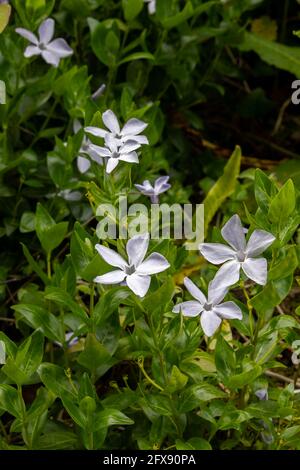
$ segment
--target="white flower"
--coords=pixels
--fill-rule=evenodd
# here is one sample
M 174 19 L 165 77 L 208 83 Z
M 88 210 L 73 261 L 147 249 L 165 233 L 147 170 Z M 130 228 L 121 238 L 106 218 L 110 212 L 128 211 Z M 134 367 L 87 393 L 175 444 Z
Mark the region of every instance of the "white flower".
M 224 226 L 221 231 L 223 238 L 229 243 L 230 247 L 226 245 L 218 243 L 203 243 L 199 245 L 200 253 L 210 262 L 217 265 L 224 263 L 216 275 L 227 285 L 233 285 L 239 280 L 240 274 L 240 269 L 242 269 L 246 276 L 260 285 L 265 285 L 267 281 L 267 259 L 258 256 L 272 244 L 275 238 L 271 233 L 263 230 L 255 230 L 246 243 L 245 234 L 240 219 L 238 215 L 233 215 Z
M 156 0 L 144 0 L 145 3 L 148 3 L 148 11 L 150 15 L 151 15 L 155 14 L 156 10 Z
M 78 343 L 79 339 L 78 337 L 74 337 L 74 333 L 72 332 L 68 332 L 66 333 L 65 334 L 65 342 L 67 343 L 67 347 L 70 348 L 76 344 Z M 57 341 L 54 341 L 54 343 L 61 347 L 63 347 L 63 344 Z
M 242 314 L 241 310 L 234 302 L 230 301 L 220 303 L 224 298 L 227 293 L 227 288 L 225 288 L 223 284 L 216 281 L 216 277 L 208 284 L 208 296 L 206 297 L 203 293 L 187 276 L 184 280 L 184 285 L 195 300 L 188 301 L 177 304 L 173 309 L 173 313 L 178 313 L 181 311 L 184 316 L 193 317 L 200 315 L 200 322 L 205 335 L 212 336 L 220 325 L 223 319 L 242 319 Z
M 169 176 L 161 176 L 163 177 L 159 177 L 154 183 L 153 187 L 149 181 L 150 180 L 145 180 L 142 185 L 138 184 L 135 184 L 135 187 L 143 194 L 150 197 L 152 203 L 158 203 L 159 201 L 159 195 L 164 192 L 168 190 L 171 186 L 168 182 L 169 178 Z
M 124 161 L 128 163 L 139 163 L 139 159 L 137 154 L 135 150 L 139 148 L 140 144 L 134 141 L 127 141 L 123 144 L 120 147 L 112 136 L 107 136 L 106 143 L 107 147 L 101 147 L 90 144 L 91 149 L 95 151 L 99 156 L 105 158 L 107 162 L 106 167 L 106 172 L 109 174 L 114 170 L 120 161 Z
M 103 165 L 103 160 L 96 151 L 97 148 L 101 148 L 91 143 L 92 142 L 84 135 L 79 151 L 79 155 L 77 158 L 77 166 L 80 173 L 86 173 L 89 169 L 91 165 L 91 159 L 101 165 Z M 75 135 L 82 127 L 79 121 L 75 119 L 73 124 L 73 128 Z M 86 154 L 89 158 L 85 157 Z
M 149 143 L 147 137 L 139 134 L 146 128 L 148 124 L 140 120 L 133 118 L 128 121 L 121 129 L 117 118 L 112 110 L 108 110 L 103 113 L 102 118 L 103 122 L 109 131 L 101 128 L 93 127 L 86 127 L 85 130 L 86 132 L 98 137 L 104 138 L 106 140 L 108 136 L 112 137 L 115 141 L 118 146 L 120 146 L 129 140 L 139 143 L 140 145 Z
M 158 253 L 154 252 L 145 259 L 149 244 L 149 234 L 136 235 L 127 242 L 126 249 L 128 257 L 128 262 L 123 259 L 119 254 L 112 250 L 99 244 L 95 247 L 102 258 L 110 265 L 119 268 L 95 278 L 93 282 L 104 284 L 117 284 L 121 283 L 125 280 L 126 285 L 139 297 L 144 297 L 149 289 L 151 280 L 151 275 L 159 273 L 169 268 L 169 264 L 165 257 Z
M 264 400 L 268 400 L 268 390 L 266 389 L 259 389 L 257 390 L 256 390 L 255 394 L 259 400 L 266 401 Z
M 70 202 L 78 201 L 82 199 L 82 195 L 80 191 L 73 191 L 69 189 L 65 189 L 58 192 L 58 195 L 67 201 L 72 201 Z
M 16 28 L 16 32 L 31 42 L 32 44 L 26 48 L 24 55 L 27 58 L 37 55 L 41 55 L 46 62 L 56 67 L 59 65 L 60 59 L 67 57 L 73 54 L 73 51 L 64 39 L 60 38 L 53 40 L 55 23 L 53 19 L 49 18 L 42 22 L 38 30 L 39 38 L 29 30 L 22 28 Z

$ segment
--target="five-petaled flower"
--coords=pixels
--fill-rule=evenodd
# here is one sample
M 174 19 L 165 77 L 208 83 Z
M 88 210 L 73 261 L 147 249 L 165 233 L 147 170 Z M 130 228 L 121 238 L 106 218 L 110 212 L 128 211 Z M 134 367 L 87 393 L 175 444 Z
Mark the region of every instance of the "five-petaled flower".
M 239 280 L 240 274 L 241 268 L 246 276 L 250 279 L 261 285 L 265 285 L 267 281 L 267 260 L 262 257 L 257 257 L 274 242 L 275 238 L 272 234 L 266 231 L 258 229 L 253 231 L 247 243 L 246 240 L 244 230 L 238 215 L 233 215 L 224 226 L 221 231 L 223 238 L 228 242 L 229 246 L 219 243 L 203 243 L 199 245 L 200 253 L 210 262 L 217 265 L 224 263 L 217 273 L 216 278 L 225 285 L 229 286 L 234 284 Z
M 43 21 L 38 30 L 39 38 L 29 30 L 22 28 L 16 28 L 16 32 L 31 42 L 31 45 L 28 45 L 23 55 L 27 58 L 37 55 L 41 55 L 44 60 L 55 67 L 59 66 L 60 59 L 67 57 L 73 54 L 73 50 L 69 46 L 63 38 L 59 38 L 52 40 L 54 33 L 55 23 L 53 19 L 49 18 Z
M 140 144 L 134 141 L 127 141 L 119 147 L 114 138 L 110 136 L 107 136 L 106 141 L 106 147 L 102 147 L 96 146 L 92 144 L 90 147 L 93 150 L 101 157 L 106 158 L 106 173 L 110 174 L 116 167 L 120 161 L 124 161 L 128 163 L 139 163 L 139 159 L 136 151 L 140 146 Z
M 200 322 L 204 333 L 208 336 L 212 336 L 220 325 L 223 319 L 235 319 L 242 320 L 242 313 L 240 308 L 232 301 L 228 301 L 221 303 L 227 293 L 227 288 L 216 280 L 216 277 L 208 284 L 208 293 L 207 298 L 203 293 L 187 276 L 184 280 L 184 285 L 195 300 L 188 301 L 177 304 L 173 309 L 174 313 L 182 312 L 183 315 L 189 317 L 195 317 L 200 315 Z
M 159 201 L 159 195 L 168 190 L 171 186 L 168 182 L 169 178 L 169 176 L 164 176 L 157 178 L 154 183 L 154 186 L 152 186 L 149 180 L 145 180 L 142 185 L 138 184 L 135 184 L 135 187 L 143 194 L 150 197 L 152 203 L 158 203 Z
M 147 126 L 148 124 L 142 121 L 135 118 L 130 119 L 121 130 L 118 120 L 116 116 L 112 110 L 108 110 L 103 113 L 102 118 L 103 122 L 109 131 L 96 127 L 86 127 L 85 130 L 86 132 L 98 137 L 104 138 L 106 140 L 109 135 L 111 140 L 109 141 L 114 140 L 117 146 L 120 146 L 126 142 L 130 140 L 140 144 L 141 145 L 149 143 L 147 137 L 143 135 L 140 135 Z
M 149 234 L 147 234 L 137 235 L 127 241 L 126 250 L 128 258 L 128 262 L 124 260 L 122 256 L 111 249 L 99 244 L 95 247 L 102 258 L 109 264 L 119 269 L 117 269 L 102 275 L 96 277 L 93 282 L 104 284 L 121 284 L 124 280 L 126 284 L 138 297 L 144 297 L 149 289 L 151 280 L 151 275 L 159 273 L 169 268 L 170 265 L 164 256 L 156 252 L 154 252 L 145 259 L 149 244 Z

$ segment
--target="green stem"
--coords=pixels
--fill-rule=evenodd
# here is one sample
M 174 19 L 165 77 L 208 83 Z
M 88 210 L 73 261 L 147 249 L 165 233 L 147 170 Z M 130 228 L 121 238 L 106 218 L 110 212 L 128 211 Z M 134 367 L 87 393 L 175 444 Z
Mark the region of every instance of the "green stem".
M 51 278 L 51 252 L 48 252 L 47 255 L 47 275 L 50 280 Z
M 21 409 L 22 419 L 22 430 L 23 438 L 25 443 L 30 450 L 31 447 L 31 442 L 28 431 L 28 427 L 26 409 L 22 394 L 22 387 L 18 383 L 17 388 L 19 399 Z

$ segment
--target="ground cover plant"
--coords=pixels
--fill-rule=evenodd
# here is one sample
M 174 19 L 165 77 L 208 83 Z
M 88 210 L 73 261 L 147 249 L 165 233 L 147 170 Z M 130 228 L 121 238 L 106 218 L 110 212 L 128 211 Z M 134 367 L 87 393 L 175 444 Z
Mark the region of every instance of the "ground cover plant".
M 300 74 L 300 6 L 296 0 L 121 0 L 0 0 L 0 214 L 1 251 L 0 256 L 0 449 L 109 449 L 228 450 L 235 449 L 300 450 L 300 316 L 299 296 L 300 146 L 297 100 Z M 189 217 L 195 236 L 175 236 L 176 218 L 184 204 L 194 208 Z M 166 208 L 174 207 L 174 218 L 152 220 L 152 213 L 160 202 Z M 196 205 L 204 204 L 204 217 L 199 226 Z M 125 200 L 128 211 L 121 211 Z

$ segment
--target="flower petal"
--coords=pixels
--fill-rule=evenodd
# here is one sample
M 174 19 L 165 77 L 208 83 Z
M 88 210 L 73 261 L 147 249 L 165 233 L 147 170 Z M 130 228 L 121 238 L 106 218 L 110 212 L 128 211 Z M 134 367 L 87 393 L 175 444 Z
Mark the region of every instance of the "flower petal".
M 262 230 L 254 230 L 254 231 L 251 235 L 247 244 L 246 251 L 247 255 L 250 257 L 255 257 L 259 255 L 264 251 L 274 242 L 275 238 L 272 234 L 266 231 Z
M 116 116 L 112 110 L 108 110 L 103 113 L 102 118 L 103 122 L 108 129 L 113 133 L 119 134 L 120 132 L 120 128 L 118 120 Z
M 119 160 L 124 161 L 130 163 L 139 163 L 139 159 L 137 153 L 135 152 L 130 152 L 132 153 L 125 154 L 121 154 L 119 158 Z
M 240 271 L 241 265 L 238 261 L 234 260 L 233 261 L 229 261 L 224 264 L 218 271 L 215 276 L 214 281 L 215 283 L 219 285 L 219 289 L 225 288 L 230 286 L 234 284 L 239 281 L 240 275 Z
M 89 126 L 84 129 L 86 133 L 92 134 L 93 135 L 97 137 L 105 138 L 105 137 L 107 133 L 104 129 L 96 127 L 90 126 Z
M 30 31 L 24 28 L 16 28 L 16 30 L 15 31 L 20 35 L 32 43 L 32 44 L 37 45 L 38 45 L 39 42 L 38 39 L 35 34 L 34 34 Z
M 38 30 L 39 34 L 39 42 L 45 44 L 43 45 L 47 45 L 51 40 L 52 39 L 54 34 L 55 22 L 52 18 L 49 18 L 44 21 L 41 24 Z
M 200 314 L 203 310 L 203 306 L 199 302 L 195 301 L 186 301 L 175 305 L 172 311 L 175 313 L 179 313 L 181 311 L 184 316 L 190 317 L 194 317 Z
M 97 276 L 94 280 L 95 283 L 106 284 L 117 284 L 121 282 L 125 279 L 126 275 L 124 271 L 120 270 L 114 270 L 103 275 Z
M 220 325 L 222 320 L 212 311 L 203 311 L 200 318 L 200 322 L 203 330 L 206 336 L 210 336 L 209 337 L 213 335 Z
M 221 264 L 227 261 L 235 259 L 235 251 L 231 248 L 223 244 L 217 243 L 201 243 L 199 246 L 200 253 L 210 262 L 214 264 Z
M 96 244 L 95 248 L 104 260 L 105 261 L 112 266 L 117 267 L 124 269 L 128 266 L 126 262 L 118 253 L 111 249 L 99 244 Z
M 136 273 L 132 273 L 134 274 L 126 276 L 126 281 L 127 285 L 136 295 L 140 297 L 144 297 L 146 294 L 150 286 L 151 278 L 150 276 L 140 276 Z
M 222 318 L 227 319 L 235 319 L 242 320 L 243 317 L 241 309 L 233 302 L 232 301 L 228 301 L 220 304 L 214 307 L 213 310 L 216 314 Z
M 42 56 L 46 63 L 53 65 L 55 67 L 57 67 L 59 65 L 60 59 L 56 54 L 52 52 L 47 50 L 43 50 L 41 53 Z
M 224 298 L 228 291 L 228 285 L 222 281 L 222 278 L 215 276 L 215 278 L 209 283 L 208 288 L 208 302 L 209 304 L 218 305 Z
M 132 118 L 126 123 L 122 129 L 121 134 L 122 136 L 135 135 L 140 134 L 148 125 L 148 124 L 138 119 L 134 118 Z
M 264 258 L 247 258 L 242 264 L 242 268 L 247 277 L 254 281 L 255 282 L 261 285 L 265 285 L 267 282 L 267 260 Z
M 169 268 L 171 266 L 170 265 L 166 258 L 162 255 L 158 253 L 154 252 L 144 261 L 138 266 L 137 271 L 138 274 L 148 275 L 155 274 L 159 273 Z
M 84 157 L 80 156 L 77 159 L 77 166 L 80 173 L 86 173 L 90 167 L 91 165 L 91 164 L 90 160 Z
M 187 277 L 185 277 L 184 280 L 184 284 L 190 294 L 196 299 L 203 305 L 205 304 L 207 300 L 206 297 L 200 289 Z
M 106 165 L 106 173 L 109 174 L 116 168 L 119 162 L 119 159 L 115 158 L 109 158 Z
M 145 234 L 136 235 L 129 240 L 128 241 L 126 247 L 126 251 L 128 255 L 129 265 L 133 265 L 137 267 L 141 264 L 145 257 L 149 244 L 149 233 L 143 233 Z M 144 273 L 147 274 L 149 273 Z
M 171 186 L 168 182 L 169 178 L 169 176 L 162 176 L 155 180 L 154 187 L 157 194 L 160 194 L 168 190 Z
M 35 55 L 39 55 L 41 54 L 41 50 L 36 46 L 30 45 L 28 46 L 27 46 L 24 53 L 24 57 L 28 58 L 33 56 Z
M 69 56 L 73 54 L 73 50 L 72 49 L 63 38 L 58 38 L 51 42 L 47 45 L 47 50 L 54 53 L 55 54 L 61 58 L 64 58 Z
M 119 148 L 119 152 L 122 154 L 130 153 L 131 152 L 140 148 L 140 144 L 135 141 L 128 140 Z
M 146 145 L 149 144 L 148 138 L 146 136 L 142 135 L 135 135 L 129 134 L 131 135 L 126 135 L 122 137 L 122 141 L 123 143 L 128 141 L 128 140 L 137 142 L 138 143 L 141 145 L 146 144 Z
M 110 150 L 105 147 L 98 146 L 93 144 L 90 144 L 89 148 L 96 152 L 96 154 L 97 154 L 102 157 L 111 157 L 111 153 Z
M 245 236 L 243 228 L 239 216 L 235 213 L 228 221 L 224 226 L 221 231 L 223 238 L 235 249 L 239 251 L 244 251 L 246 246 Z

